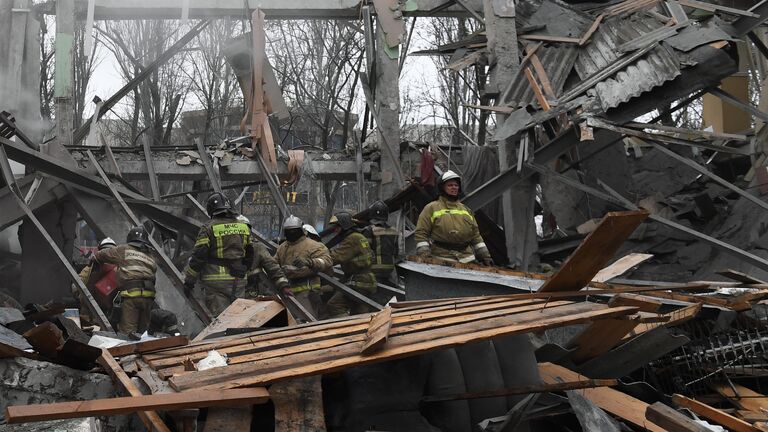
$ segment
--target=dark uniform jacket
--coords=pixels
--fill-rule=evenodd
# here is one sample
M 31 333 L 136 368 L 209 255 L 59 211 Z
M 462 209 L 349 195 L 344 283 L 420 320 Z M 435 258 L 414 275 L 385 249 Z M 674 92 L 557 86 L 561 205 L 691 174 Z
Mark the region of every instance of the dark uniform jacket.
M 237 220 L 235 216 L 214 217 L 201 227 L 191 256 L 185 271 L 185 279 L 194 281 L 199 277 L 203 282 L 210 281 L 231 281 L 235 279 L 244 279 L 253 262 L 254 250 L 250 240 L 250 229 L 247 224 Z
M 343 239 L 340 244 L 333 248 L 331 255 L 334 264 L 339 264 L 344 272 L 345 280 L 353 282 L 356 287 L 368 290 L 376 290 L 376 280 L 371 270 L 373 255 L 368 239 L 362 234 L 358 232 L 352 232 Z
M 129 243 L 97 252 L 94 257 L 95 262 L 113 264 L 117 266 L 117 287 L 123 297 L 155 297 L 154 285 L 157 266 L 149 248 L 136 247 Z

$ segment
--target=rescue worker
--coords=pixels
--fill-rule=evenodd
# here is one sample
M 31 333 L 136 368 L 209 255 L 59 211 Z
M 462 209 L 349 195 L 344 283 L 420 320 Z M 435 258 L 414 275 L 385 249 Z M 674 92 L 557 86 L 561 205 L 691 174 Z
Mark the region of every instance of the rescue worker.
M 375 277 L 371 269 L 373 258 L 373 253 L 367 238 L 356 228 L 351 214 L 346 212 L 338 212 L 330 221 L 338 235 L 342 238 L 340 243 L 331 250 L 331 255 L 334 265 L 339 263 L 344 273 L 344 283 L 351 288 L 370 298 L 376 291 L 377 286 Z M 354 302 L 351 307 L 346 295 L 337 290 L 327 302 L 329 314 L 333 317 L 364 313 L 372 311 L 369 306 L 359 302 Z
M 94 286 L 98 281 L 104 280 L 115 276 L 116 266 L 109 264 L 99 265 L 93 260 L 79 272 L 79 276 L 85 286 L 94 294 Z M 73 295 L 80 305 L 79 315 L 82 323 L 92 324 L 95 322 L 89 308 L 85 306 L 86 301 L 79 288 L 72 284 Z M 112 298 L 106 298 L 94 295 L 94 298 L 102 309 L 108 316 L 112 306 Z M 113 248 L 117 246 L 114 240 L 107 236 L 99 243 L 97 251 Z
M 153 249 L 150 243 L 148 234 L 143 226 L 137 226 L 129 229 L 125 244 L 99 251 L 95 254 L 94 259 L 98 264 L 112 264 L 117 266 L 116 276 L 117 286 L 121 300 L 121 316 L 118 325 L 118 331 L 123 334 L 142 333 L 148 329 L 152 307 L 155 297 L 155 277 L 157 268 L 153 254 Z
M 461 180 L 459 175 L 450 170 L 442 175 L 438 185 L 440 195 L 438 199 L 425 206 L 418 219 L 415 235 L 417 254 L 426 257 L 430 256 L 435 258 L 452 262 L 468 263 L 478 261 L 486 265 L 494 265 L 489 251 L 480 234 L 478 226 L 471 210 L 458 200 L 461 189 Z
M 305 235 L 309 238 L 315 241 L 320 242 L 322 241 L 320 236 L 319 234 L 313 226 L 309 224 L 304 224 L 302 228 L 303 228 Z
M 363 233 L 370 241 L 371 248 L 373 252 L 373 262 L 371 268 L 378 281 L 384 283 L 392 283 L 395 264 L 398 258 L 399 243 L 399 238 L 398 231 L 388 224 L 389 213 L 389 209 L 385 202 L 379 200 L 373 203 L 369 209 L 370 215 L 370 224 Z
M 255 286 L 257 286 L 258 272 L 263 270 L 279 290 L 284 291 L 290 287 L 288 280 L 279 264 L 271 255 L 265 246 L 259 242 L 253 242 L 253 261 L 250 266 L 250 271 L 247 278 L 249 282 L 256 281 Z M 237 219 L 241 222 L 246 224 L 250 230 L 252 227 L 250 220 L 243 215 L 238 215 Z M 257 295 L 259 290 L 257 289 Z
M 285 293 L 292 296 L 315 317 L 319 317 L 319 313 L 322 306 L 320 296 L 321 280 L 317 273 L 329 271 L 334 266 L 330 254 L 325 245 L 309 238 L 305 235 L 302 222 L 298 217 L 291 215 L 283 222 L 283 231 L 286 241 L 279 245 L 275 257 L 289 281 L 290 287 Z
M 204 300 L 206 306 L 214 317 L 218 315 L 237 298 L 245 297 L 247 274 L 254 260 L 254 250 L 251 240 L 251 231 L 249 225 L 239 220 L 238 216 L 232 209 L 229 201 L 225 195 L 216 191 L 207 198 L 206 210 L 210 218 L 200 229 L 191 255 L 184 271 L 185 277 L 184 284 L 188 295 L 191 295 L 198 278 L 202 281 Z

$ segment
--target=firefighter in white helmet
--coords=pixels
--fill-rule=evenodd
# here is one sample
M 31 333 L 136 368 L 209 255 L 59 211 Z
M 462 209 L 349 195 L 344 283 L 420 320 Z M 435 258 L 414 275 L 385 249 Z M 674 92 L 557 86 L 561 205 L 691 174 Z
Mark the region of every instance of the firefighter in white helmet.
M 333 261 L 326 246 L 307 237 L 304 231 L 302 222 L 298 217 L 291 215 L 283 222 L 283 231 L 286 241 L 281 244 L 276 251 L 275 258 L 282 269 L 289 282 L 289 287 L 284 290 L 286 294 L 294 296 L 313 316 L 318 317 L 322 303 L 320 296 L 321 280 L 317 273 L 329 271 L 333 265 Z
M 458 200 L 461 189 L 461 177 L 450 169 L 441 176 L 438 186 L 440 195 L 438 199 L 425 206 L 418 219 L 415 235 L 417 254 L 453 262 L 468 263 L 477 261 L 487 265 L 493 265 L 490 253 L 480 234 L 473 212 Z

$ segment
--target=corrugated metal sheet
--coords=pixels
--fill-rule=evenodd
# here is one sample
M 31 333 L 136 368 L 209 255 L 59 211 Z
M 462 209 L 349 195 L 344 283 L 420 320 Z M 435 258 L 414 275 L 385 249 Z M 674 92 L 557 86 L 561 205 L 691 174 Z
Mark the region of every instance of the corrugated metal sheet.
M 536 52 L 552 85 L 554 91 L 556 95 L 560 95 L 566 80 L 573 68 L 578 52 L 575 45 L 563 44 L 548 46 L 542 46 Z M 510 106 L 516 106 L 520 107 L 532 104 L 535 100 L 535 95 L 525 75 L 521 72 L 514 81 L 507 100 Z
M 674 51 L 660 44 L 639 60 L 615 74 L 610 78 L 598 83 L 590 92 L 598 97 L 604 110 L 613 108 L 680 75 L 679 61 Z M 604 69 L 624 55 L 615 48 L 663 26 L 659 21 L 651 17 L 636 16 L 624 19 L 614 18 L 604 22 L 593 36 L 592 41 L 581 49 L 575 64 L 575 68 L 579 76 L 583 80 Z

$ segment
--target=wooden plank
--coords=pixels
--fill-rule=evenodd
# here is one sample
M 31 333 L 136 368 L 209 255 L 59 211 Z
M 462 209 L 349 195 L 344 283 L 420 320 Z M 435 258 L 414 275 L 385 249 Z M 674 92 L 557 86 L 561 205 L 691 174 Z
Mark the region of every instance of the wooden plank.
M 698 415 L 715 422 L 735 432 L 758 432 L 759 430 L 750 424 L 728 414 L 720 410 L 700 402 L 675 393 L 672 397 L 673 403 L 679 406 L 684 407 L 689 409 Z
M 200 342 L 183 348 L 174 348 L 142 356 L 156 368 L 181 363 L 177 360 L 163 364 L 162 360 L 199 354 L 214 349 L 228 353 L 230 347 L 242 346 L 279 338 L 306 335 L 312 332 L 319 332 L 334 335 L 342 329 L 347 334 L 366 331 L 372 314 L 356 317 L 342 318 L 315 323 L 307 323 L 295 327 L 255 331 L 241 335 L 224 337 L 211 341 Z M 633 292 L 649 292 L 661 290 L 678 289 L 692 290 L 709 288 L 707 283 L 697 285 L 684 285 L 673 287 L 638 287 L 620 286 L 615 288 L 564 292 L 520 294 L 505 296 L 486 296 L 452 299 L 397 303 L 393 304 L 393 319 L 396 325 L 410 319 L 403 318 L 404 314 L 456 310 L 463 307 L 473 307 L 505 300 L 524 299 L 543 299 L 550 302 L 555 299 L 594 295 L 615 294 Z
M 375 314 L 372 318 L 364 340 L 363 346 L 361 350 L 361 354 L 370 354 L 381 350 L 384 346 L 389 336 L 390 329 L 392 325 L 392 308 L 388 306 L 382 310 Z
M 641 311 L 652 313 L 656 312 L 663 304 L 663 302 L 650 296 L 638 295 L 630 293 L 626 293 L 624 294 L 620 294 L 612 297 L 608 304 L 611 306 L 632 306 L 636 307 Z
M 623 338 L 627 335 L 639 324 L 638 320 L 605 319 L 593 323 L 568 343 L 569 347 L 577 347 L 577 349 L 569 355 L 570 359 L 576 364 L 580 364 L 586 361 L 599 356 L 607 352 L 621 342 Z
M 621 392 L 608 387 L 599 387 L 601 388 L 586 389 L 579 391 L 583 396 L 602 409 L 637 426 L 652 432 L 664 432 L 665 430 L 644 417 L 649 404 Z M 550 363 L 539 363 L 539 373 L 544 383 L 555 383 L 565 381 L 577 381 L 586 378 L 581 375 L 564 367 Z
M 743 386 L 734 383 L 730 384 L 721 383 L 710 385 L 716 392 L 725 397 L 732 403 L 741 410 L 752 411 L 759 413 L 765 413 L 768 409 L 768 397 Z
M 265 388 L 238 389 L 195 391 L 180 393 L 145 395 L 92 400 L 15 406 L 7 406 L 5 419 L 10 423 L 20 423 L 61 419 L 126 414 L 149 409 L 169 410 L 210 407 L 217 406 L 248 405 L 266 403 L 269 399 L 269 394 Z
M 420 400 L 425 403 L 475 399 L 535 393 L 554 392 L 559 392 L 589 388 L 615 386 L 619 382 L 614 379 L 587 379 L 578 381 L 547 384 L 540 384 L 495 390 L 475 392 L 468 392 L 459 394 L 426 396 Z
M 353 343 L 362 345 L 365 339 L 365 332 L 368 327 L 357 325 L 357 330 L 351 333 L 341 332 L 331 332 L 323 334 L 306 334 L 295 336 L 285 339 L 272 339 L 261 341 L 252 338 L 251 343 L 234 349 L 218 349 L 217 351 L 228 355 L 228 365 L 234 365 L 253 361 L 285 356 L 314 350 L 325 349 Z M 525 304 L 512 308 L 499 308 L 492 304 L 480 306 L 474 314 L 466 314 L 461 311 L 421 313 L 416 315 L 415 320 L 403 321 L 390 331 L 390 337 L 416 331 L 428 331 L 469 321 L 475 321 L 483 319 L 491 319 L 525 312 L 542 310 L 545 306 L 549 308 L 570 304 L 570 302 L 552 302 L 550 303 Z M 172 359 L 151 363 L 155 367 L 169 362 L 177 363 L 179 359 Z M 195 360 L 206 353 L 201 353 L 190 357 Z
M 114 357 L 120 357 L 135 354 L 139 354 L 169 348 L 188 345 L 189 341 L 187 336 L 179 335 L 181 336 L 174 336 L 130 344 L 120 345 L 110 348 L 109 349 L 109 353 Z
M 648 420 L 658 425 L 663 427 L 670 432 L 707 432 L 711 430 L 661 402 L 657 402 L 648 406 L 645 415 Z
M 102 355 L 97 361 L 112 378 L 114 382 L 132 397 L 142 396 L 141 392 L 135 385 L 112 356 L 107 349 L 102 349 Z M 137 414 L 149 432 L 169 432 L 171 431 L 155 411 L 138 411 Z
M 238 298 L 230 305 L 192 340 L 194 342 L 200 341 L 212 334 L 225 331 L 229 328 L 253 328 L 260 327 L 285 310 L 284 306 L 278 302 L 274 301 L 259 301 L 255 300 Z
M 551 106 L 544 95 L 541 88 L 536 81 L 530 68 L 525 68 L 524 73 L 533 91 L 536 98 L 543 110 L 547 111 L 551 110 Z
M 251 430 L 252 416 L 252 406 L 247 407 L 225 408 L 209 408 L 205 423 L 203 427 L 203 432 L 242 432 Z
M 668 321 L 664 323 L 639 324 L 626 338 L 635 336 L 652 330 L 660 326 L 669 327 L 681 324 L 695 317 L 700 311 L 702 307 L 702 304 L 695 304 L 662 315 L 670 317 Z
M 321 380 L 321 376 L 316 376 L 277 382 L 270 387 L 270 392 L 275 408 L 275 431 L 294 432 L 304 431 L 322 432 L 326 430 L 323 402 Z
M 570 43 L 577 44 L 581 43 L 579 38 L 545 35 L 529 34 L 525 34 L 518 37 L 520 39 L 525 40 L 538 41 L 549 42 Z
M 633 308 L 599 308 L 595 304 L 580 303 L 550 309 L 463 323 L 426 332 L 417 332 L 391 337 L 386 347 L 380 352 L 365 356 L 359 355 L 360 342 L 321 351 L 303 353 L 292 356 L 234 365 L 176 376 L 170 379 L 171 385 L 178 390 L 194 388 L 232 388 L 272 382 L 277 380 L 332 372 L 349 367 L 420 354 L 457 345 L 509 335 L 542 330 L 548 328 L 624 315 L 634 310 Z
M 741 16 L 756 18 L 760 16 L 755 13 L 739 9 L 723 6 L 718 5 L 710 3 L 706 3 L 694 0 L 678 0 L 681 5 L 703 10 L 711 12 L 715 12 L 719 11 L 734 15 Z
M 747 284 L 751 284 L 768 285 L 768 282 L 763 281 L 745 273 L 741 272 L 731 269 L 727 269 L 716 272 L 718 274 L 733 280 Z
M 554 99 L 557 97 L 544 67 L 539 58 L 535 53 L 531 57 L 531 65 L 532 65 L 544 92 L 547 97 Z
M 586 44 L 594 33 L 599 27 L 601 23 L 605 17 L 605 14 L 600 14 L 595 20 L 591 26 L 579 40 L 579 45 L 582 46 Z
M 648 217 L 649 213 L 645 211 L 631 211 L 629 212 L 611 212 L 605 215 L 598 227 L 588 235 L 575 251 L 568 257 L 562 267 L 540 288 L 538 292 L 563 291 L 578 290 L 586 286 L 614 255 L 618 249 L 639 225 Z
M 632 253 L 619 259 L 612 264 L 600 270 L 591 280 L 595 282 L 606 282 L 623 274 L 634 267 L 654 256 L 650 254 Z

